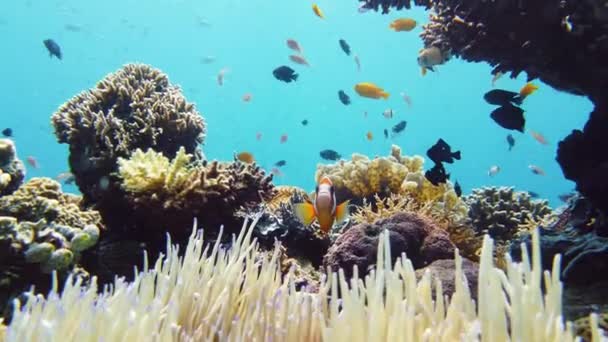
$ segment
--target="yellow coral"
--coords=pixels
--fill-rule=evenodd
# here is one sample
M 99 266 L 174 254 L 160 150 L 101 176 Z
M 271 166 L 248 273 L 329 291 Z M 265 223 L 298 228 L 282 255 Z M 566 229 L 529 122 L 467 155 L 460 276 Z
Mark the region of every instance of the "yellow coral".
M 161 154 L 149 148 L 145 153 L 138 148 L 129 159 L 118 158 L 119 169 L 118 173 L 123 180 L 122 185 L 125 190 L 136 193 L 147 192 L 156 192 L 162 190 L 171 190 L 182 188 L 190 175 L 188 165 L 192 157 L 192 155 L 186 153 L 182 146 L 172 161 Z

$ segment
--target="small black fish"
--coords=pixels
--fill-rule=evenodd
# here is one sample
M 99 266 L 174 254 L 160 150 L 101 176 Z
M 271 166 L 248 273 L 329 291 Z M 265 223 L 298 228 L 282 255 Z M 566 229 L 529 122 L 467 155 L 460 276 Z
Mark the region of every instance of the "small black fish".
M 342 50 L 348 55 L 350 55 L 351 51 L 351 49 L 349 45 L 344 39 L 340 39 L 339 42 L 339 44 Z
M 511 151 L 515 143 L 515 141 L 514 137 L 510 134 L 508 134 L 506 138 L 509 148 L 508 150 Z
M 406 128 L 407 122 L 403 120 L 404 121 L 401 121 L 392 127 L 391 132 L 392 130 L 393 135 L 396 135 L 403 131 Z
M 540 197 L 538 193 L 532 191 L 528 191 L 529 196 L 534 199 L 537 198 L 539 198 Z
M 309 123 L 307 119 L 305 119 L 301 121 L 301 124 L 304 126 L 308 125 L 308 123 Z
M 447 174 L 443 164 L 439 163 L 436 163 L 433 168 L 430 169 L 425 172 L 425 178 L 434 185 L 436 186 L 440 184 L 441 183 L 446 183 L 450 176 L 451 175 Z
M 61 60 L 62 59 L 62 55 L 60 47 L 54 40 L 50 39 L 47 39 L 43 41 L 43 42 L 45 46 L 49 52 L 49 56 L 52 58 L 54 56 Z
M 454 188 L 454 190 L 457 196 L 460 197 L 462 196 L 462 189 L 459 183 L 457 182 L 459 181 L 455 181 Z
M 320 151 L 320 155 L 321 157 L 326 160 L 330 160 L 335 161 L 341 158 L 341 155 L 335 151 L 333 150 L 328 149 Z
M 338 95 L 341 102 L 345 105 L 349 105 L 351 102 L 350 98 L 343 90 L 339 90 Z
M 387 140 L 389 136 L 388 131 L 387 129 L 384 129 L 384 135 Z
M 273 74 L 276 79 L 283 81 L 287 83 L 294 81 L 296 81 L 298 77 L 298 75 L 294 70 L 287 66 L 281 66 L 273 70 Z
M 432 147 L 427 150 L 427 155 L 431 160 L 437 164 L 439 164 L 442 162 L 453 163 L 454 159 L 459 160 L 461 159 L 461 155 L 460 151 L 452 152 L 451 150 L 451 146 L 447 144 L 444 140 L 440 138 Z
M 494 105 L 502 106 L 506 105 L 511 104 L 521 105 L 523 99 L 518 93 L 499 89 L 495 89 L 488 92 L 484 95 L 484 100 L 488 103 Z
M 523 115 L 524 111 L 519 107 L 510 104 L 504 105 L 496 109 L 491 113 L 491 117 L 497 124 L 506 129 L 519 131 L 523 133 L 525 126 L 525 119 Z
M 5 137 L 11 137 L 13 136 L 13 132 L 11 128 L 4 128 L 6 129 L 2 130 L 2 135 Z
M 281 167 L 286 165 L 286 161 L 285 160 L 281 160 L 277 162 L 274 165 L 278 167 Z

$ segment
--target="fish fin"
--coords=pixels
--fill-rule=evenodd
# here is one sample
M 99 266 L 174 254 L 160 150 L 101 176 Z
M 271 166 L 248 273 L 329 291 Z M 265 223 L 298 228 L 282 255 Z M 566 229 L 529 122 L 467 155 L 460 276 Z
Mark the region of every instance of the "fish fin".
M 512 100 L 513 103 L 519 106 L 520 105 L 522 104 L 524 99 L 525 99 L 525 96 L 519 95 L 515 95 Z
M 461 158 L 461 151 L 457 151 L 452 154 L 452 155 L 455 159 L 460 160 Z
M 296 81 L 298 78 L 299 74 L 294 73 L 292 76 L 293 81 Z
M 425 76 L 427 72 L 427 68 L 425 67 L 421 67 L 421 75 L 424 76 Z
M 390 95 L 390 93 L 386 92 L 382 92 L 381 95 L 384 99 L 388 99 Z
M 341 203 L 341 204 L 336 207 L 335 212 L 336 222 L 339 223 L 343 221 L 347 218 L 349 214 L 348 207 L 350 201 L 348 200 Z
M 294 204 L 294 212 L 296 216 L 303 224 L 307 226 L 311 224 L 314 220 L 316 216 L 315 212 L 314 207 L 312 204 L 307 202 L 308 203 L 302 203 Z

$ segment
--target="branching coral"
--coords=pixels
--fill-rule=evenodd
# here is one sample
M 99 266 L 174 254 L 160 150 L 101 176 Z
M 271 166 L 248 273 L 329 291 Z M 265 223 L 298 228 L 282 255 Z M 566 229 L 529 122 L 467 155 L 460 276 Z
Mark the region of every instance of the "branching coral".
M 76 181 L 87 202 L 97 203 L 103 214 L 106 206 L 112 206 L 120 196 L 117 181 L 111 174 L 117 170 L 117 159 L 121 157 L 125 158 L 138 148 L 145 150 L 151 148 L 169 158 L 173 158 L 181 147 L 198 160 L 202 155 L 199 146 L 203 140 L 205 132 L 205 122 L 196 110 L 193 104 L 187 102 L 178 87 L 170 84 L 167 76 L 158 70 L 144 64 L 128 64 L 118 71 L 105 77 L 94 89 L 79 94 L 60 107 L 51 119 L 59 142 L 70 144 L 69 164 Z
M 444 298 L 440 281 L 434 282 L 437 293 L 434 301 L 431 273 L 427 271 L 418 281 L 410 261 L 404 257 L 391 264 L 391 250 L 387 234 L 380 234 L 376 270 L 364 279 L 346 279 L 341 271 L 323 278 L 317 293 L 296 290 L 294 275 L 291 271 L 281 280 L 278 247 L 270 258 L 263 258 L 250 238 L 251 227 L 241 231 L 228 251 L 217 244 L 210 250 L 205 250 L 201 234 L 193 234 L 183 256 L 179 256 L 177 246 L 168 249 L 167 256 L 159 259 L 152 268 L 138 273 L 133 284 L 119 278 L 99 296 L 95 285 L 82 287 L 80 282 L 69 279 L 61 293 L 56 290 L 46 298 L 30 294 L 25 305 L 17 307 L 13 320 L 6 330 L 6 341 L 36 341 L 62 338 L 75 341 L 110 340 L 231 340 L 332 341 L 392 341 L 400 337 L 404 341 L 436 340 L 491 341 L 575 341 L 572 323 L 563 324 L 560 301 L 562 288 L 556 269 L 542 277 L 537 237 L 530 259 L 526 256 L 522 264 L 509 263 L 506 274 L 492 265 L 492 241 L 488 237 L 484 242 L 479 275 L 478 305 L 472 300 L 462 269 L 460 258 L 456 255 L 455 290 L 449 301 Z M 598 339 L 601 335 L 597 327 L 597 316 L 592 315 L 591 333 Z
M 152 150 L 145 152 L 137 149 L 129 159 L 118 158 L 119 168 L 118 175 L 130 206 L 135 220 L 142 220 L 136 225 L 150 231 L 163 231 L 170 226 L 184 228 L 193 217 L 197 217 L 205 228 L 214 229 L 219 228 L 220 224 L 236 224 L 235 212 L 241 208 L 252 209 L 261 202 L 271 199 L 274 194 L 274 187 L 272 183 L 272 175 L 268 176 L 256 165 L 237 162 L 223 163 L 215 161 L 194 166 L 190 162 L 192 156 L 185 153 L 185 149 L 180 149 L 172 161 L 161 154 Z
M 25 176 L 25 168 L 22 162 L 17 158 L 15 145 L 10 139 L 0 139 L 0 196 L 12 193 L 14 191 L 20 186 Z

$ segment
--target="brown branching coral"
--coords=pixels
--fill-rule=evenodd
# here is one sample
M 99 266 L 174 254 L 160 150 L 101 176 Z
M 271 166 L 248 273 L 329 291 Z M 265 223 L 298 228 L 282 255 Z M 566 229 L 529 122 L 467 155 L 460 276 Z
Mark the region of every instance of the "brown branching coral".
M 118 174 L 129 204 L 138 227 L 143 227 L 147 230 L 164 230 L 171 226 L 188 233 L 191 226 L 191 221 L 194 216 L 204 228 L 216 230 L 223 224 L 228 228 L 238 226 L 235 212 L 240 209 L 252 209 L 261 202 L 271 199 L 275 193 L 271 175 L 266 176 L 264 171 L 254 164 L 235 162 L 226 163 L 215 161 L 209 163 L 204 162 L 200 165 L 191 163 L 192 156 L 186 153 L 184 149 L 180 149 L 172 161 L 161 154 L 152 150 L 145 152 L 137 149 L 129 159 L 120 158 Z
M 203 142 L 206 127 L 204 121 L 192 103 L 187 102 L 178 87 L 170 84 L 167 76 L 158 70 L 144 64 L 128 64 L 118 71 L 105 77 L 95 88 L 77 95 L 59 108 L 52 118 L 55 133 L 60 143 L 66 143 L 70 145 L 69 163 L 77 184 L 87 202 L 98 204 L 103 213 L 107 207 L 113 207 L 121 196 L 117 180 L 112 174 L 117 170 L 117 161 L 119 157 L 128 157 L 133 150 L 151 148 L 169 158 L 173 158 L 182 146 L 198 160 L 203 155 L 198 146 Z
M 10 139 L 0 139 L 0 196 L 12 193 L 14 191 L 20 186 L 25 176 L 25 168 L 22 162 L 17 158 L 15 145 Z

